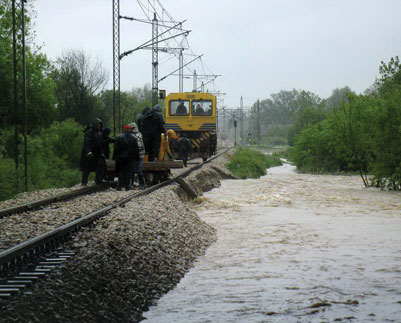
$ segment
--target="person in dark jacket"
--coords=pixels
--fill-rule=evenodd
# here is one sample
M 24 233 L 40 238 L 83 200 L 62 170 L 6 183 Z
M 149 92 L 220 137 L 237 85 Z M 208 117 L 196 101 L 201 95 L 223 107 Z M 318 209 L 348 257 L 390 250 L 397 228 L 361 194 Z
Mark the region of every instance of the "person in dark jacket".
M 106 159 L 109 159 L 110 157 L 110 148 L 109 146 L 110 144 L 115 142 L 115 139 L 110 137 L 109 136 L 111 132 L 111 129 L 109 128 L 104 128 L 102 132 L 102 136 L 103 140 L 102 145 L 103 153 Z
M 178 140 L 177 147 L 179 154 L 178 160 L 179 159 L 183 160 L 184 165 L 185 167 L 187 166 L 187 162 L 190 149 L 190 141 L 188 138 L 186 133 L 182 133 L 181 137 Z
M 141 132 L 142 134 L 142 126 L 143 120 L 148 111 L 150 111 L 150 107 L 145 107 L 141 113 L 137 116 L 136 123 L 138 127 L 140 133 Z
M 125 190 L 131 189 L 131 185 L 135 162 L 137 162 L 140 160 L 138 144 L 135 138 L 131 133 L 132 129 L 130 125 L 125 125 L 122 132 L 116 139 L 115 147 L 116 165 L 116 169 L 118 176 L 118 190 L 121 190 L 124 186 Z
M 80 170 L 82 173 L 82 179 L 81 184 L 85 186 L 87 185 L 90 172 L 95 171 L 95 183 L 99 185 L 102 181 L 105 170 L 105 164 L 102 146 L 103 141 L 102 136 L 102 127 L 103 125 L 100 119 L 96 118 L 92 123 L 92 127 L 87 127 L 84 131 L 84 138 L 80 161 Z
M 148 161 L 153 161 L 157 159 L 160 147 L 161 139 L 161 134 L 166 133 L 165 124 L 161 113 L 161 109 L 160 105 L 155 105 L 154 109 L 147 112 L 144 118 L 142 125 L 142 131 L 143 139 L 145 147 L 146 154 L 148 155 Z

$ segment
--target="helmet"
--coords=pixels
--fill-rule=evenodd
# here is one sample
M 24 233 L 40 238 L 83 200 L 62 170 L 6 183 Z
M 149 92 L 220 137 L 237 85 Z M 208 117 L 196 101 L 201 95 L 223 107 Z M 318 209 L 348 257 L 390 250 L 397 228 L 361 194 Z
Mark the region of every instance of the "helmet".
M 174 130 L 170 129 L 166 131 L 166 133 L 169 138 L 174 137 L 172 138 L 176 137 L 176 134 Z

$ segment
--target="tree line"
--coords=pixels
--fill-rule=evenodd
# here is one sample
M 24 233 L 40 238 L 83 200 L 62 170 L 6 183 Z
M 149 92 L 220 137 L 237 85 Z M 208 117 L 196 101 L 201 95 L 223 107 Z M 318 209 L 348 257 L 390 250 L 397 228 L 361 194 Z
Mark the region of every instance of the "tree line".
M 288 153 L 290 158 L 300 171 L 318 173 L 336 173 L 343 172 L 359 174 L 364 185 L 396 190 L 401 190 L 401 65 L 398 55 L 379 65 L 379 77 L 370 88 L 362 94 L 356 94 L 348 87 L 335 89 L 330 97 L 326 99 L 319 98 L 316 94 L 303 90 L 280 91 L 269 98 L 255 103 L 252 107 L 248 120 L 249 132 L 255 132 L 258 122 L 261 129 L 262 143 L 289 145 Z
M 397 55 L 387 63 L 382 62 L 379 68 L 380 76 L 372 87 L 363 94 L 348 93 L 347 100 L 343 100 L 331 110 L 324 113 L 321 120 L 316 119 L 301 127 L 299 134 L 295 137 L 294 146 L 291 150 L 291 156 L 298 168 L 305 171 L 322 172 L 358 172 L 365 186 L 373 186 L 396 190 L 401 190 L 401 65 Z M 316 107 L 308 107 L 309 112 L 301 110 L 296 117 L 296 122 L 304 118 L 306 114 L 311 112 L 316 115 L 320 110 Z
M 84 129 L 96 117 L 102 119 L 104 126 L 113 129 L 113 91 L 105 88 L 109 77 L 100 62 L 93 59 L 82 50 L 70 49 L 61 53 L 60 57 L 53 61 L 49 60 L 35 43 L 35 37 L 31 20 L 34 10 L 28 3 L 25 15 L 26 51 L 26 92 L 28 147 L 28 185 L 30 190 L 52 187 L 62 187 L 79 183 L 78 164 Z M 21 107 L 15 115 L 14 102 L 12 12 L 9 0 L 0 0 L 0 183 L 0 200 L 11 197 L 22 191 L 23 168 L 19 166 L 18 182 L 15 167 L 15 144 L 14 131 L 17 124 L 18 136 L 18 145 L 23 146 L 23 112 Z M 145 106 L 151 106 L 151 87 L 147 85 L 141 88 L 134 88 L 130 91 L 120 92 L 121 118 L 122 124 L 132 122 Z M 18 159 L 23 166 L 23 152 L 20 147 Z

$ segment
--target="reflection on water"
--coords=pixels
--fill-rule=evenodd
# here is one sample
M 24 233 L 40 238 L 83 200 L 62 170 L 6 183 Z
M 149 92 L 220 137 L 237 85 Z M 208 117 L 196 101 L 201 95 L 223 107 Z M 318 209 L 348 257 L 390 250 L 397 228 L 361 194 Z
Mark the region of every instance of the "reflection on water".
M 144 316 L 148 318 L 148 322 L 293 322 L 352 321 L 401 322 L 401 194 L 362 187 L 361 180 L 355 176 L 325 176 L 297 174 L 289 164 L 269 170 L 268 175 L 258 180 L 228 180 L 223 182 L 221 187 L 206 194 L 195 207 L 200 217 L 218 229 L 218 241 L 208 249 L 206 255 L 200 258 L 195 265 L 174 290 L 165 295 Z

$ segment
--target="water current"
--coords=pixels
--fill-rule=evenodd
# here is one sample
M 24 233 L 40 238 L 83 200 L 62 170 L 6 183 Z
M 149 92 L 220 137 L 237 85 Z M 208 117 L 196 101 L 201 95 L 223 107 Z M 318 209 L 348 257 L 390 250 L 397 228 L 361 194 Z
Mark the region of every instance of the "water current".
M 217 229 L 218 239 L 196 263 L 175 288 L 160 299 L 144 316 L 151 322 L 325 322 L 342 321 L 365 322 L 401 322 L 401 194 L 363 187 L 361 179 L 357 176 L 334 176 L 297 174 L 292 166 L 286 165 L 268 169 L 268 174 L 260 179 L 234 180 L 225 180 L 220 187 L 205 194 L 194 207 L 199 216 L 205 221 Z

